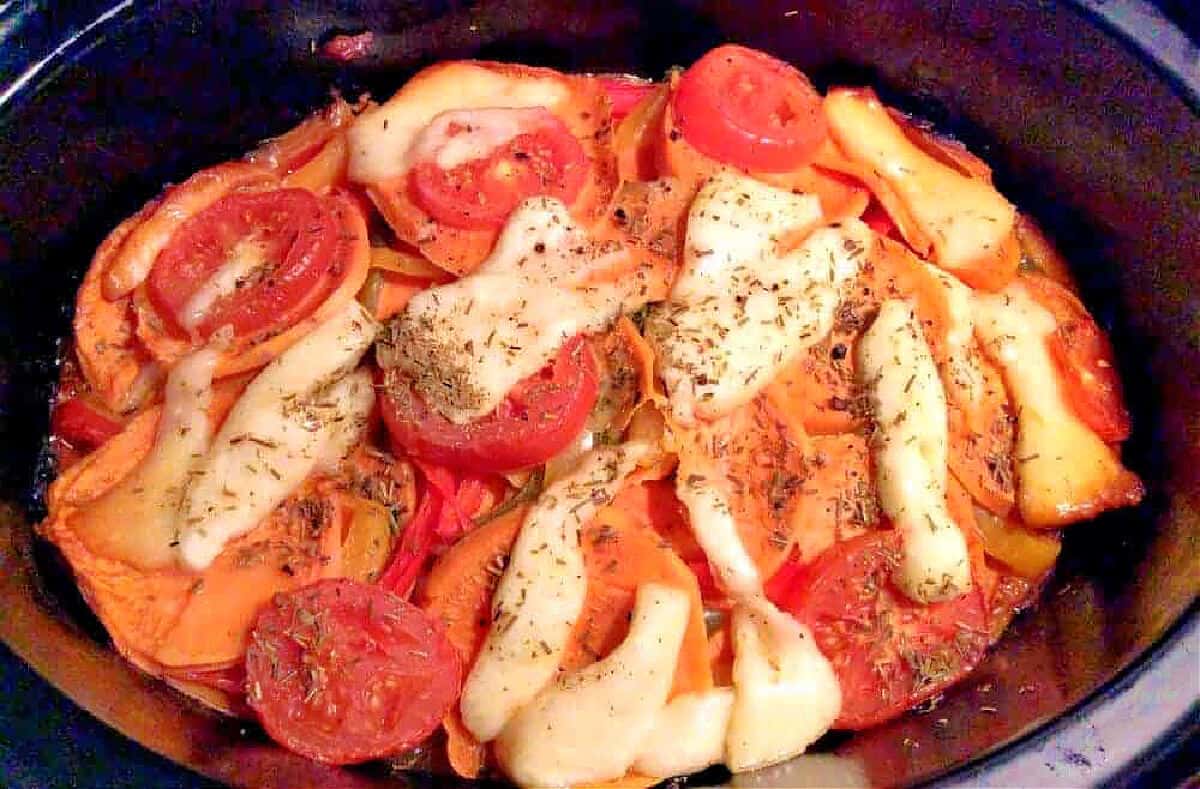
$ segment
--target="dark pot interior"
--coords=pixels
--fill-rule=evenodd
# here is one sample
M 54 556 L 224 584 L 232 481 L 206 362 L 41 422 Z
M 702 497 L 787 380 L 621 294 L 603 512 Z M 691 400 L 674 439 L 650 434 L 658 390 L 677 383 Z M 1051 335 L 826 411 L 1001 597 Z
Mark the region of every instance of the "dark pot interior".
M 281 131 L 326 100 L 332 86 L 353 97 L 368 88 L 385 97 L 416 69 L 441 58 L 476 56 L 591 71 L 631 71 L 653 77 L 727 39 L 763 48 L 795 63 L 821 84 L 872 84 L 889 100 L 957 135 L 995 167 L 1000 188 L 1041 221 L 1072 262 L 1090 308 L 1112 333 L 1136 422 L 1125 460 L 1149 483 L 1145 503 L 1068 532 L 1062 564 L 1038 609 L 1022 617 L 979 671 L 932 710 L 851 738 L 833 735 L 821 744 L 875 784 L 914 783 L 945 774 L 1033 731 L 1098 690 L 1120 695 L 1123 685 L 1111 683 L 1194 613 L 1200 578 L 1200 396 L 1200 304 L 1193 285 L 1200 277 L 1200 129 L 1195 82 L 1151 65 L 1086 12 L 1068 3 L 888 0 L 867 4 L 803 0 L 556 3 L 548 0 L 269 3 L 221 2 L 219 12 L 173 2 L 56 11 L 32 4 L 1 10 L 0 107 L 0 469 L 4 509 L 0 635 L 44 676 L 94 714 L 154 750 L 218 779 L 251 785 L 378 784 L 402 780 L 370 772 L 336 773 L 284 754 L 258 736 L 201 713 L 113 657 L 47 550 L 30 541 L 28 523 L 40 516 L 39 483 L 46 472 L 42 444 L 59 340 L 68 333 L 71 297 L 94 248 L 113 225 L 170 182 Z M 311 53 L 331 32 L 380 32 L 391 54 L 338 68 Z M 828 782 L 829 760 L 805 760 L 764 778 L 772 785 Z M 1173 685 L 1193 723 L 1200 689 L 1193 661 Z M 1077 773 L 1084 781 L 1125 774 L 1127 764 Z M 17 77 L 53 50 L 53 59 Z

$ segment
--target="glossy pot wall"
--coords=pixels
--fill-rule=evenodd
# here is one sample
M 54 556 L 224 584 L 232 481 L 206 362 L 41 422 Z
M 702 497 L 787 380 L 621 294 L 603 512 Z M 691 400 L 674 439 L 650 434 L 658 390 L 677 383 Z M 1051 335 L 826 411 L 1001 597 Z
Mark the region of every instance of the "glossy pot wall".
M 1122 38 L 1120 26 L 1154 47 L 1179 40 L 1134 3 L 1118 2 L 1108 21 L 1074 3 L 925 0 L 843 3 L 824 0 L 583 2 L 568 6 L 550 0 L 279 2 L 221 2 L 217 10 L 178 1 L 57 10 L 34 3 L 0 7 L 0 481 L 4 494 L 0 549 L 0 636 L 42 675 L 95 716 L 156 751 L 207 776 L 243 785 L 402 785 L 411 779 L 378 771 L 334 771 L 285 754 L 251 729 L 216 719 L 129 668 L 110 652 L 50 551 L 30 536 L 46 466 L 41 450 L 58 341 L 68 333 L 70 299 L 95 246 L 113 225 L 170 182 L 279 132 L 328 99 L 330 88 L 387 95 L 417 68 L 442 58 L 478 56 L 592 71 L 631 71 L 654 77 L 727 39 L 766 49 L 797 64 L 818 82 L 871 84 L 888 100 L 956 134 L 995 166 L 1000 187 L 1044 224 L 1072 261 L 1090 308 L 1112 332 L 1136 423 L 1125 461 L 1149 483 L 1144 505 L 1069 531 L 1062 564 L 1038 609 L 1022 617 L 981 668 L 934 709 L 854 737 L 831 736 L 820 744 L 825 756 L 803 758 L 758 776 L 738 776 L 736 785 L 826 785 L 839 780 L 901 785 L 929 780 L 1035 785 L 1130 780 L 1196 728 L 1200 502 L 1200 208 L 1200 85 L 1183 50 L 1161 51 L 1157 62 Z M 347 67 L 314 56 L 314 44 L 333 32 L 377 31 L 378 53 Z

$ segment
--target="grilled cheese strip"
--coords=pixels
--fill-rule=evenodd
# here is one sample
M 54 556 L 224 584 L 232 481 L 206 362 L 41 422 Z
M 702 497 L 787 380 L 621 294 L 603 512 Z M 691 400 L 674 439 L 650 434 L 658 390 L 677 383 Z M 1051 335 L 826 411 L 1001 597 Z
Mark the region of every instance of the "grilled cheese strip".
M 623 642 L 603 659 L 567 674 L 545 688 L 507 724 L 497 741 L 496 753 L 507 774 L 523 786 L 561 786 L 610 780 L 622 777 L 642 751 L 666 704 L 690 612 L 689 596 L 676 588 L 649 582 L 638 587 L 628 634 Z
M 976 330 L 985 350 L 1000 366 L 1018 416 L 1016 445 L 1017 501 L 1023 522 L 1031 526 L 1060 526 L 1089 517 L 1104 509 L 1136 502 L 1142 491 L 1137 477 L 1123 467 L 1116 453 L 1080 420 L 1064 398 L 1058 382 L 1058 371 L 1046 342 L 1057 326 L 1053 315 L 1031 296 L 1019 281 L 997 294 L 976 294 L 973 302 L 976 313 Z
M 378 182 L 404 174 L 413 165 L 422 136 L 427 146 L 436 143 L 422 132 L 440 115 L 453 112 L 458 116 L 469 115 L 461 111 L 494 108 L 516 109 L 541 107 L 554 108 L 570 99 L 570 84 L 559 75 L 541 77 L 501 70 L 470 62 L 452 62 L 431 67 L 416 75 L 386 103 L 363 112 L 347 130 L 350 152 L 348 171 L 350 179 L 362 183 Z M 447 154 L 449 163 L 475 158 L 472 150 Z M 491 136 L 503 143 L 504 130 L 495 128 Z M 481 145 L 486 141 L 477 135 L 474 140 Z
M 362 432 L 375 399 L 369 373 L 351 373 L 374 339 L 380 326 L 353 300 L 342 311 L 280 355 L 251 382 L 226 419 L 208 451 L 194 471 L 194 479 L 180 507 L 178 552 L 187 567 L 205 569 L 231 540 L 250 530 L 285 498 L 324 460 L 328 461 L 325 451 L 328 444 L 350 447 Z
M 468 730 L 481 742 L 493 741 L 520 708 L 531 701 L 554 678 L 571 632 L 581 612 L 587 588 L 579 528 L 612 498 L 621 483 L 633 470 L 648 448 L 641 444 L 628 444 L 618 447 L 601 447 L 585 455 L 572 473 L 547 487 L 527 516 L 511 552 L 509 562 L 492 598 L 492 621 L 478 657 L 465 682 L 460 702 L 461 716 Z
M 856 276 L 859 257 L 868 252 L 871 232 L 857 220 L 811 232 L 797 247 L 788 250 L 789 242 L 816 226 L 821 218 L 819 201 L 813 195 L 796 195 L 723 170 L 701 186 L 688 214 L 683 268 L 666 301 L 652 308 L 647 324 L 647 337 L 658 352 L 673 417 L 683 425 L 714 419 L 752 400 L 798 352 L 828 335 L 844 283 Z
M 878 430 L 874 441 L 880 504 L 901 535 L 902 553 L 895 580 L 908 596 L 919 602 L 927 603 L 956 598 L 971 589 L 971 570 L 966 540 L 946 507 L 948 427 L 945 395 L 932 355 L 911 306 L 903 300 L 884 301 L 877 318 L 858 344 L 859 373 L 870 395 Z
M 764 598 L 735 606 L 732 622 L 735 653 L 732 674 L 735 696 L 726 738 L 726 763 L 734 773 L 755 769 L 783 761 L 801 753 L 829 729 L 841 712 L 841 688 L 832 666 L 818 648 L 811 632 Z
M 176 538 L 178 509 L 191 474 L 208 448 L 211 434 L 208 411 L 212 398 L 212 377 L 221 352 L 211 346 L 189 354 L 171 370 L 166 383 L 164 404 L 153 447 L 133 472 L 108 492 L 82 510 L 73 525 L 86 544 L 98 555 L 121 560 L 145 571 L 171 565 L 177 557 L 172 545 Z M 114 531 L 113 524 L 124 524 L 128 527 Z
M 997 289 L 1013 278 L 1017 258 L 1013 233 L 1017 210 L 987 181 L 967 176 L 929 155 L 912 142 L 871 91 L 841 88 L 830 91 L 823 104 L 832 137 L 847 157 L 870 171 L 898 195 L 922 237 L 906 231 L 906 239 L 922 254 L 931 247 L 931 257 L 938 265 L 954 273 L 973 286 Z M 908 223 L 900 223 L 903 231 Z
M 589 276 L 622 262 L 628 254 L 619 243 L 597 243 L 572 219 L 562 201 L 541 197 L 524 201 L 510 217 L 490 256 L 475 272 L 452 283 L 423 290 L 412 298 L 406 309 L 390 326 L 378 349 L 381 366 L 400 368 L 429 405 L 453 422 L 464 424 L 492 412 L 519 381 L 536 373 L 552 360 L 565 341 L 579 333 L 601 330 L 619 314 L 633 284 L 629 281 L 591 283 Z
M 642 739 L 641 752 L 631 768 L 635 774 L 656 778 L 664 778 L 695 773 L 724 760 L 725 738 L 734 702 L 734 694 L 732 688 L 720 687 L 706 691 L 682 694 L 674 698 L 658 712 L 652 728 Z

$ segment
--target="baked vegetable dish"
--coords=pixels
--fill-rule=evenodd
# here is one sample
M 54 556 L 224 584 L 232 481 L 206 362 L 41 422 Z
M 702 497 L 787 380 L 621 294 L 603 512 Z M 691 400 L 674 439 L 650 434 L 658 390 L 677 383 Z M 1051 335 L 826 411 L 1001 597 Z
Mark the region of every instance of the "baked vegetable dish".
M 501 776 L 524 786 L 647 786 L 720 763 L 739 773 L 797 756 L 830 729 L 861 730 L 902 714 L 966 676 L 1055 567 L 1063 527 L 1139 501 L 1144 488 L 1118 457 L 1131 428 L 1108 340 L 1076 295 L 1064 263 L 1035 225 L 995 188 L 985 162 L 857 87 L 818 92 L 801 72 L 762 52 L 727 44 L 657 82 L 492 62 L 448 61 L 420 71 L 386 101 L 342 99 L 238 160 L 213 165 L 166 189 L 104 240 L 83 279 L 51 423 L 58 468 L 39 533 L 58 548 L 119 653 L 143 671 L 224 713 L 256 720 L 281 746 L 330 765 L 399 758 L 419 747 L 462 777 Z

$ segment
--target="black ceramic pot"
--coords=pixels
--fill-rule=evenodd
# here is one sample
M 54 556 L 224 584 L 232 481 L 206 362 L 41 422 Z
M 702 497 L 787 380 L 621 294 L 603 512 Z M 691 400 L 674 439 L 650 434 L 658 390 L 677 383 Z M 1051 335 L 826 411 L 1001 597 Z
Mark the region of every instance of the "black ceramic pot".
M 1150 486 L 1144 505 L 1070 530 L 1060 568 L 1037 609 L 1020 618 L 980 669 L 929 713 L 913 714 L 871 732 L 822 740 L 823 757 L 801 759 L 733 783 L 799 787 L 860 778 L 874 784 L 946 783 L 1040 786 L 1135 782 L 1181 750 L 1200 727 L 1200 322 L 1200 60 L 1180 34 L 1138 2 L 906 0 L 846 3 L 823 0 L 598 0 L 568 4 L 545 0 L 370 0 L 191 3 L 0 4 L 0 611 L 0 637 L 40 674 L 99 719 L 179 764 L 221 781 L 253 786 L 400 785 L 416 780 L 377 771 L 333 771 L 275 749 L 260 733 L 215 719 L 129 668 L 110 651 L 48 550 L 32 539 L 57 344 L 68 332 L 70 299 L 95 246 L 113 225 L 170 182 L 281 131 L 327 99 L 331 88 L 387 95 L 417 68 L 443 58 L 480 56 L 590 71 L 632 71 L 653 77 L 727 39 L 765 49 L 797 64 L 819 83 L 871 83 L 888 100 L 955 133 L 996 168 L 999 186 L 1045 225 L 1072 262 L 1090 308 L 1112 332 L 1135 420 L 1126 460 Z M 375 31 L 378 51 L 348 67 L 320 59 L 313 46 L 335 32 Z

